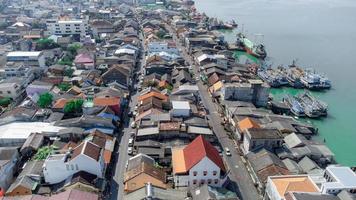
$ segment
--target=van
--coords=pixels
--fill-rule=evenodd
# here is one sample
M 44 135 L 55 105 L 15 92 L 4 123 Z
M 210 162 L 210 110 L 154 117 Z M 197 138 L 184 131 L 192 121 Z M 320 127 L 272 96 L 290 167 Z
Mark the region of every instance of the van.
M 129 138 L 128 144 L 131 148 L 133 145 L 133 138 Z

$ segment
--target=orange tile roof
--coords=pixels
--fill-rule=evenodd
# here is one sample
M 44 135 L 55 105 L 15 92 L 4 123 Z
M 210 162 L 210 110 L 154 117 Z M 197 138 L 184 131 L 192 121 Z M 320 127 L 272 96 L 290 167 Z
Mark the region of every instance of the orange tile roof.
M 109 106 L 118 105 L 120 102 L 120 98 L 114 97 L 97 97 L 95 98 L 94 98 L 93 102 L 95 106 Z
M 150 92 L 141 96 L 139 96 L 138 101 L 141 101 L 147 98 L 152 97 L 156 97 L 164 101 L 167 101 L 168 99 L 168 97 L 167 96 L 162 94 L 158 92 L 153 91 L 151 92 Z
M 287 193 L 291 191 L 298 192 L 319 192 L 318 188 L 315 185 L 310 179 L 308 176 L 282 176 L 280 177 L 272 177 L 271 179 L 278 192 L 280 196 L 280 197 L 284 197 Z
M 173 174 L 185 173 L 187 171 L 185 166 L 184 153 L 183 148 L 174 148 L 172 151 L 172 158 Z
M 109 164 L 111 160 L 112 152 L 108 150 L 104 150 L 104 155 L 103 153 L 104 157 L 104 160 L 105 164 Z
M 260 128 L 260 125 L 256 122 L 250 118 L 248 117 L 246 117 L 246 118 L 238 122 L 238 125 L 240 129 L 241 130 L 243 131 L 244 130 L 252 128 Z
M 160 114 L 163 112 L 155 108 L 152 108 L 142 113 L 136 117 L 135 116 L 135 121 L 138 121 L 146 116 L 150 115 L 151 114 Z
M 68 101 L 70 101 L 70 99 L 60 98 L 62 99 L 58 99 L 54 104 L 52 107 L 52 108 L 59 109 L 63 109 Z

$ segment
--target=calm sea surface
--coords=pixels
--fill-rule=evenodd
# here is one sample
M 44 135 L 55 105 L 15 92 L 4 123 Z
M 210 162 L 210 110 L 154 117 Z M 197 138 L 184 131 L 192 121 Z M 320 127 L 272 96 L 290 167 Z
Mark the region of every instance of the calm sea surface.
M 339 163 L 350 166 L 356 166 L 356 1 L 352 0 L 195 0 L 197 9 L 207 14 L 227 21 L 233 19 L 239 24 L 239 32 L 242 28 L 245 34 L 254 41 L 263 41 L 267 49 L 270 61 L 274 66 L 291 64 L 293 59 L 298 59 L 297 64 L 304 67 L 312 67 L 318 71 L 327 74 L 333 83 L 333 88 L 328 91 L 314 94 L 329 105 L 329 117 L 319 120 L 307 120 L 320 129 L 318 139 L 325 140 L 327 144 L 336 155 L 336 159 Z M 290 89 L 273 89 L 272 93 L 276 99 L 281 98 L 286 94 L 294 94 L 301 91 Z M 226 32 L 226 39 L 232 41 L 237 31 Z

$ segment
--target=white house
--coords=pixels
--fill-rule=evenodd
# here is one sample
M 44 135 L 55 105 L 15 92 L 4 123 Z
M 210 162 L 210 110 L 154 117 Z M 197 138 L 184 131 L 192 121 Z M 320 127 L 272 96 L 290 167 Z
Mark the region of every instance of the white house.
M 190 116 L 190 112 L 191 110 L 190 105 L 188 101 L 172 101 L 172 112 L 173 116 L 178 117 L 186 117 Z
M 212 62 L 216 64 L 220 67 L 224 69 L 227 69 L 228 61 L 224 55 L 215 54 L 213 55 L 207 54 L 203 54 L 196 58 L 196 60 L 200 66 L 202 66 L 204 65 Z
M 356 173 L 349 168 L 350 167 L 338 166 L 328 166 L 325 171 L 324 176 L 326 180 L 326 182 L 321 184 L 321 192 L 324 194 L 332 194 L 336 195 L 337 194 L 343 190 L 345 190 L 351 193 L 356 193 Z
M 172 152 L 172 161 L 173 169 L 174 183 L 176 187 L 182 187 L 206 184 L 219 187 L 224 183 L 226 179 L 225 172 L 225 167 L 222 159 L 219 155 L 217 149 L 208 142 L 201 136 L 198 136 L 197 138 L 184 148 L 174 148 Z
M 175 43 L 169 42 L 152 42 L 148 43 L 148 53 L 163 52 L 165 52 L 169 54 L 174 54 L 179 55 L 179 51 L 176 46 Z
M 246 129 L 244 134 L 243 141 L 243 150 L 246 155 L 249 151 L 263 147 L 264 148 L 269 150 L 273 150 L 275 148 L 281 147 L 281 146 L 283 142 L 283 137 L 281 133 L 276 129 L 260 128 L 249 128 L 251 129 Z
M 104 163 L 103 153 L 103 149 L 91 142 L 85 141 L 75 148 L 73 151 L 66 154 L 53 154 L 48 157 L 45 161 L 43 168 L 43 172 L 46 183 L 53 184 L 59 183 L 67 179 L 67 178 L 80 171 L 84 171 L 90 173 L 99 177 L 103 177 L 105 164 Z
M 45 58 L 42 52 L 40 51 L 12 51 L 14 52 L 9 52 L 6 57 L 6 61 L 9 62 L 21 62 L 25 64 L 27 66 L 31 66 L 45 68 L 46 66 L 45 62 Z
M 47 28 L 47 34 L 50 35 L 59 35 L 63 36 L 74 35 L 78 35 L 82 38 L 87 35 L 89 34 L 89 30 L 88 21 L 83 19 L 84 20 L 47 20 L 46 24 Z
M 15 171 L 15 167 L 19 157 L 19 153 L 18 152 L 17 147 L 0 147 L 0 190 L 6 191 L 13 181 L 13 175 Z

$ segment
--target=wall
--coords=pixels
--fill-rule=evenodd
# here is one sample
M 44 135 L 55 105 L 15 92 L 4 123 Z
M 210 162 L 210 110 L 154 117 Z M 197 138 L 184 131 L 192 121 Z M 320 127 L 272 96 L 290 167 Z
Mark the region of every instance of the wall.
M 213 162 L 209 159 L 210 158 L 204 157 L 199 163 L 192 167 L 189 171 L 189 182 L 192 186 L 193 182 L 193 180 L 197 180 L 197 184 L 201 184 L 200 183 L 201 180 L 205 180 L 205 183 L 207 183 L 208 179 L 211 179 L 212 181 L 213 182 L 209 185 L 218 186 L 218 187 L 222 185 L 220 178 L 220 168 Z M 214 181 L 215 179 L 219 179 L 219 180 L 218 184 L 215 184 Z M 195 177 L 193 173 L 194 171 L 198 172 L 196 176 Z M 207 174 L 208 175 L 204 176 L 203 172 L 206 171 L 207 171 Z M 213 172 L 214 171 L 218 172 L 217 173 L 214 177 Z

